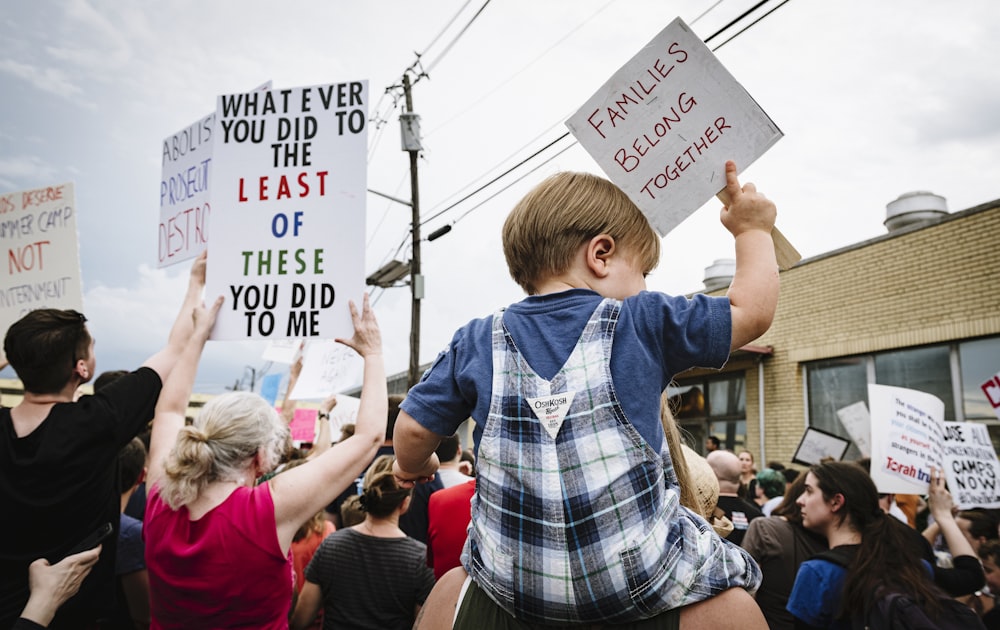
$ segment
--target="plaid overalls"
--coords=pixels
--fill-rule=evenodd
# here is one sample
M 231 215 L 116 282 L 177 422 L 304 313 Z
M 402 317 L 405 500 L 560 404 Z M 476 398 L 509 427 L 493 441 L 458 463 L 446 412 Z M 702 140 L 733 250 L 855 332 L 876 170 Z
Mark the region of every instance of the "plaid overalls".
M 480 440 L 477 461 L 477 490 L 472 502 L 472 520 L 462 562 L 476 583 L 502 607 L 520 620 L 536 623 L 623 622 L 647 618 L 673 608 L 700 601 L 735 585 L 755 590 L 760 582 L 760 570 L 744 551 L 720 539 L 704 521 L 679 505 L 679 489 L 665 440 L 658 455 L 626 418 L 614 391 L 610 369 L 612 342 L 622 303 L 605 298 L 592 315 L 566 363 L 550 382 L 541 378 L 530 368 L 503 324 L 502 311 L 494 315 L 492 333 L 493 378 L 490 411 Z M 568 407 L 560 426 L 558 415 Z

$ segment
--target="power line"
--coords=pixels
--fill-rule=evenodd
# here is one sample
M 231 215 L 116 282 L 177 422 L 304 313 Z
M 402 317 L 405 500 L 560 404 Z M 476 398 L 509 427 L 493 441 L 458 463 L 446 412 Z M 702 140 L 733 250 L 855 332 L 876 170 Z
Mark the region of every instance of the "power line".
M 556 144 L 570 133 L 566 132 L 517 164 L 447 207 L 420 222 L 421 226 L 434 219 L 439 217 L 490 186 L 494 184 Z M 705 39 L 706 43 L 730 28 L 771 0 L 762 0 L 755 5 Z M 780 4 L 758 18 L 712 50 L 714 52 L 730 41 L 758 23 L 763 19 L 788 2 L 790 0 L 783 0 Z M 462 217 L 485 203 L 484 201 L 466 212 Z M 705 15 L 706 11 L 695 19 L 699 19 Z M 709 9 L 710 10 L 719 4 L 718 3 Z M 497 195 L 492 195 L 487 201 Z M 508 188 L 504 187 L 500 192 Z
M 761 0 L 759 2 L 728 23 L 705 40 L 703 41 L 707 44 L 713 39 L 755 11 L 763 5 L 771 0 Z
M 429 131 L 425 134 L 429 136 L 452 123 L 466 114 L 516 78 L 555 49 L 601 13 L 618 0 L 610 0 L 595 12 L 568 32 L 562 37 L 525 65 L 462 110 Z
M 471 208 L 465 212 L 453 221 L 452 225 L 456 224 L 472 212 L 493 199 L 511 187 L 518 183 L 544 166 L 578 144 L 578 141 L 574 141 L 562 149 L 536 166 L 496 192 Z
M 745 31 L 752 27 L 765 18 L 786 4 L 790 0 L 782 0 L 782 2 L 758 18 L 713 49 L 713 52 L 718 50 L 727 43 L 735 38 Z
M 563 139 L 570 135 L 568 131 L 560 136 L 520 162 L 502 173 L 482 186 L 430 217 L 421 220 L 420 226 L 442 215 L 483 190 L 525 164 L 532 159 L 536 157 Z
M 427 68 L 425 72 L 418 75 L 414 81 L 414 85 L 423 76 L 430 72 L 448 53 L 458 41 L 478 18 L 489 4 L 491 0 L 486 0 L 483 4 L 466 24 L 438 56 Z

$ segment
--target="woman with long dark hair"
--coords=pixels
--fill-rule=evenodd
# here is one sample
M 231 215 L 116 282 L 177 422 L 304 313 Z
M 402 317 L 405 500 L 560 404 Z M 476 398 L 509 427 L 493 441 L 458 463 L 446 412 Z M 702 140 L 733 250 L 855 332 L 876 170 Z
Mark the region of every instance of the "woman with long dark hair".
M 864 622 L 880 597 L 888 591 L 899 592 L 918 602 L 931 619 L 941 615 L 942 592 L 934 584 L 934 568 L 925 558 L 922 540 L 910 528 L 884 512 L 879 505 L 879 495 L 868 473 L 861 467 L 851 463 L 832 462 L 811 467 L 807 475 L 804 492 L 797 500 L 805 527 L 826 537 L 832 551 L 846 560 L 842 563 L 824 559 L 812 559 L 801 565 L 788 602 L 788 609 L 796 618 L 798 627 L 850 628 L 853 623 Z M 945 492 L 942 471 L 931 469 L 931 496 Z

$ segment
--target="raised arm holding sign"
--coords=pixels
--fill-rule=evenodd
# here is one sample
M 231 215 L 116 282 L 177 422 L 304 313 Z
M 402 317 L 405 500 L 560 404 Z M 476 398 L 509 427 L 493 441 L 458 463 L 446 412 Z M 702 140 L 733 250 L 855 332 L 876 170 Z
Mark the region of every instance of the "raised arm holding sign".
M 744 168 L 771 147 L 783 134 L 703 43 L 678 17 L 608 80 L 565 124 L 581 144 L 595 159 L 607 176 L 636 203 L 662 237 L 716 194 L 727 206 L 724 171 L 725 160 L 733 160 Z M 801 257 L 776 228 L 771 233 L 781 268 L 788 268 Z

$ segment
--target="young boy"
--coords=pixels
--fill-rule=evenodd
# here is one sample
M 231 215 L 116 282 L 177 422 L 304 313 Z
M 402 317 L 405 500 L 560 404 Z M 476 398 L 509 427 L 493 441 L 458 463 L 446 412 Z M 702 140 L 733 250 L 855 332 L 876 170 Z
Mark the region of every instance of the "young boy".
M 500 313 L 465 325 L 405 400 L 394 432 L 398 476 L 405 480 L 424 480 L 436 472 L 435 445 L 469 416 L 477 420 L 477 485 L 463 563 L 472 580 L 455 627 L 494 603 L 523 623 L 622 623 L 651 618 L 738 586 L 754 591 L 761 581 L 758 567 L 742 550 L 718 537 L 704 520 L 678 505 L 679 489 L 659 418 L 660 395 L 675 374 L 692 367 L 722 367 L 731 351 L 761 336 L 771 324 L 778 296 L 778 275 L 771 235 L 776 208 L 750 184 L 740 187 L 734 163 L 727 162 L 722 221 L 736 239 L 736 272 L 727 297 L 673 297 L 645 290 L 645 275 L 658 264 L 660 240 L 638 208 L 612 183 L 589 174 L 559 173 L 542 182 L 516 206 L 503 227 L 503 247 L 511 275 L 530 296 Z

